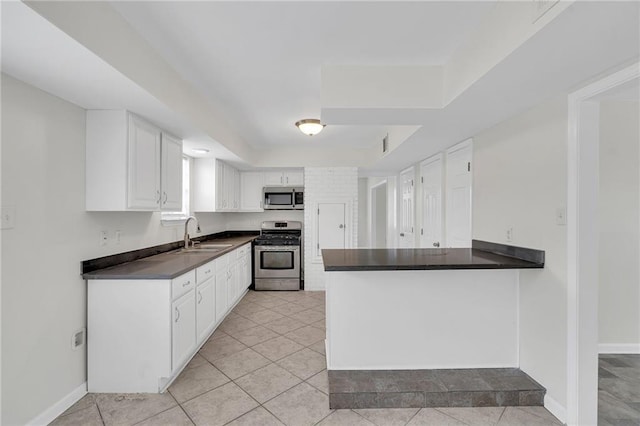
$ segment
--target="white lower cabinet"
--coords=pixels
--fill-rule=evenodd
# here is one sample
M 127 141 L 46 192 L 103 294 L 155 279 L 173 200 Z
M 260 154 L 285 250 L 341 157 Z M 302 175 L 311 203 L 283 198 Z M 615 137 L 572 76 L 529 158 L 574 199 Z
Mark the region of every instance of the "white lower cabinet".
M 193 270 L 171 280 L 163 279 L 88 279 L 88 348 L 88 392 L 127 393 L 158 393 L 164 391 L 237 302 L 250 284 L 250 262 L 251 245 L 247 244 Z
M 196 345 L 196 307 L 194 301 L 195 292 L 193 289 L 181 297 L 172 304 L 172 372 L 181 367 L 191 357 Z

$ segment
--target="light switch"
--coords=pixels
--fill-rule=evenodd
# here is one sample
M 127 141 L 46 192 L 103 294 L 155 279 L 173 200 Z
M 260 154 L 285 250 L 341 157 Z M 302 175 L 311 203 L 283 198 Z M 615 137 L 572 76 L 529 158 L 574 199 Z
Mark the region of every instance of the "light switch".
M 0 229 L 13 229 L 15 225 L 15 220 L 16 210 L 15 206 L 4 206 L 0 209 L 1 213 L 1 224 Z

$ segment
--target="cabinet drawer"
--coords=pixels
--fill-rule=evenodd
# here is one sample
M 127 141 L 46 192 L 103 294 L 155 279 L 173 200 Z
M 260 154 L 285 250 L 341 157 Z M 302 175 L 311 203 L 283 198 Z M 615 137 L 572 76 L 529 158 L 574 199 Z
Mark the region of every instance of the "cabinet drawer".
M 176 278 L 172 280 L 172 300 L 176 300 L 176 299 L 195 287 L 196 281 L 196 272 L 197 271 L 193 270 Z
M 204 282 L 215 275 L 215 265 L 216 261 L 214 260 L 202 266 L 201 266 L 196 269 L 196 276 L 197 284 L 200 284 Z

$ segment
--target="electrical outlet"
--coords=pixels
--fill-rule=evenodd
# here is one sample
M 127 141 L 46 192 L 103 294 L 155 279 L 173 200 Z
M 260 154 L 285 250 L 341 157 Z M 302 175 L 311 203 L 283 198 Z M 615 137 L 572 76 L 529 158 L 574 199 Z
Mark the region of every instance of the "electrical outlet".
M 1 224 L 0 229 L 13 229 L 15 225 L 15 216 L 16 212 L 15 210 L 15 206 L 4 206 L 0 209 L 1 219 Z
M 86 340 L 86 330 L 85 328 L 81 328 L 72 334 L 71 340 L 71 344 L 72 350 L 76 350 L 84 344 Z
M 506 241 L 508 242 L 512 242 L 513 240 L 513 227 L 511 227 L 506 230 Z
M 122 231 L 118 230 L 117 229 L 114 233 L 114 236 L 115 244 L 118 245 L 120 244 L 122 235 Z
M 106 246 L 108 242 L 108 232 L 106 231 L 101 231 L 100 234 L 100 246 Z

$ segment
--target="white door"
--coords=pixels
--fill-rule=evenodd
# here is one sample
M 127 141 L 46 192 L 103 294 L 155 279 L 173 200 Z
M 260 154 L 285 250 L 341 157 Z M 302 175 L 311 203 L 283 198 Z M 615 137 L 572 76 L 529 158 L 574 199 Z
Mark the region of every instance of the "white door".
M 128 209 L 155 210 L 159 209 L 161 197 L 160 188 L 161 132 L 158 128 L 135 116 L 129 115 L 129 145 L 128 188 Z
M 162 145 L 161 182 L 162 192 L 161 209 L 167 211 L 180 211 L 182 208 L 182 194 L 183 190 L 182 179 L 183 176 L 182 171 L 183 160 L 182 147 L 182 141 L 167 134 L 162 133 Z
M 471 174 L 471 167 L 472 147 L 470 139 L 447 150 L 446 165 L 446 237 L 447 247 L 471 247 L 471 223 L 472 219 L 471 204 L 472 198 L 471 189 L 472 185 Z
M 415 193 L 414 188 L 415 172 L 413 166 L 401 173 L 400 181 L 401 183 L 401 193 L 402 201 L 400 207 L 400 219 L 399 248 L 411 248 L 415 247 L 414 230 L 415 225 L 414 214 L 415 204 L 414 206 Z
M 442 226 L 442 169 L 442 153 L 427 160 L 421 164 L 422 208 L 422 225 L 420 234 L 420 247 L 427 248 L 435 248 L 444 246 L 442 236 L 443 231 Z
M 172 304 L 172 370 L 179 368 L 189 357 L 195 348 L 196 342 L 196 316 L 194 298 L 194 291 L 193 289 L 181 297 Z
M 197 341 L 199 345 L 207 336 L 215 322 L 215 281 L 212 277 L 200 285 L 199 284 L 196 290 L 196 313 Z
M 346 203 L 319 203 L 317 211 L 317 246 L 317 256 L 321 256 L 321 249 L 345 248 L 346 238 L 345 230 L 346 230 Z

